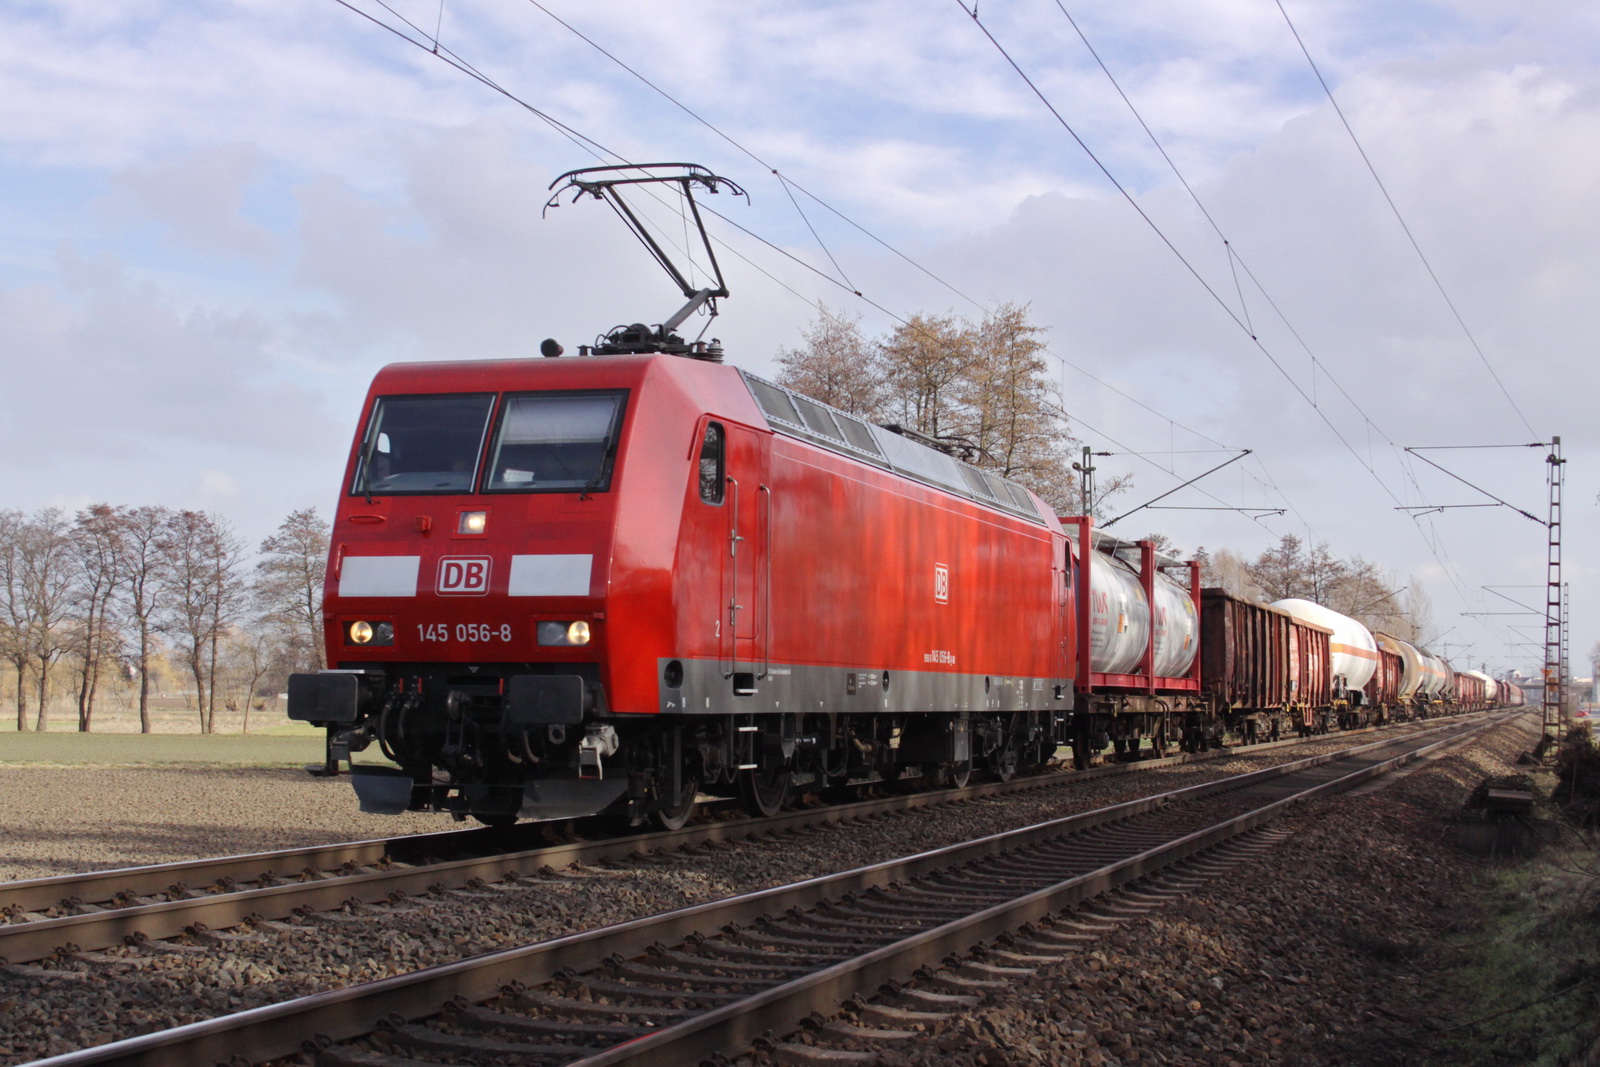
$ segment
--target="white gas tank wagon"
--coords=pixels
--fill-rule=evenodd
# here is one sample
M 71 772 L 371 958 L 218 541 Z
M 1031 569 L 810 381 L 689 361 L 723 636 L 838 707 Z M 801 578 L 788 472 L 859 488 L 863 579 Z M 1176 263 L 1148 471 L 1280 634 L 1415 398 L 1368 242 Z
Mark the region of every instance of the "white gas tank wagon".
M 1301 620 L 1334 631 L 1330 640 L 1331 668 L 1335 690 L 1353 691 L 1353 703 L 1359 703 L 1360 691 L 1372 677 L 1378 662 L 1377 644 L 1371 632 L 1356 620 L 1318 604 L 1300 598 L 1287 598 L 1274 602 L 1271 606 Z

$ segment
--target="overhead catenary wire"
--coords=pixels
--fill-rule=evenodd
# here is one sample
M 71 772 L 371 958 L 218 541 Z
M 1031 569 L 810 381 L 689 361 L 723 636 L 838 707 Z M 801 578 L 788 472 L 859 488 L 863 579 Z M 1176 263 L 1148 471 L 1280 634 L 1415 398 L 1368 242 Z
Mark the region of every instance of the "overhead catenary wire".
M 364 11 L 347 0 L 333 0 L 342 6 L 390 33 L 430 54 L 522 107 L 578 146 L 602 159 L 608 156 L 620 160 L 620 156 L 513 94 L 449 50 L 441 47 L 436 38 L 429 40 L 422 29 L 399 13 L 384 0 L 371 0 L 423 37 L 418 40 Z
M 1374 464 L 1362 456 L 1305 389 L 1286 370 L 1257 335 L 1247 317 L 1240 289 L 1241 311 L 1236 314 L 1161 229 L 1084 140 L 979 17 L 975 7 L 970 10 L 962 0 L 956 1 L 1009 65 L 1146 224 L 1283 377 L 1308 404 L 1361 467 L 1366 470 L 1397 506 L 1403 502 L 1378 472 Z M 1371 429 L 1376 429 L 1397 453 L 1400 446 L 1381 430 L 1318 359 L 1234 249 L 1210 213 L 1083 34 L 1060 0 L 1055 1 L 1185 188 L 1229 250 L 1230 266 L 1237 261 L 1312 360 L 1313 380 L 1319 367 Z M 1422 538 L 1459 596 L 1465 601 L 1472 600 L 1455 567 L 1447 560 L 1435 528 L 1432 539 Z M 1413 487 L 1422 495 L 1414 473 L 1401 466 Z
M 723 129 L 537 0 L 527 0 L 530 4 L 623 70 L 709 130 L 719 138 L 771 173 L 783 186 L 786 194 L 809 231 L 838 273 L 838 279 L 832 278 L 782 249 L 777 250 L 880 311 L 905 326 L 905 319 L 891 313 L 869 298 L 853 284 L 794 196 L 797 191 L 966 302 L 988 313 L 988 307 L 831 204 L 805 188 Z M 1046 354 L 1116 394 L 1201 439 L 1225 448 L 1225 444 L 1157 410 L 1046 346 Z M 739 226 L 720 214 L 723 221 Z
M 430 42 L 425 43 L 395 29 L 352 6 L 344 0 L 338 0 L 342 5 L 395 34 L 408 42 L 427 51 L 446 62 L 454 68 L 466 74 L 521 106 L 547 123 L 601 161 L 616 160 L 627 163 L 627 158 L 596 141 L 581 134 L 573 128 L 556 120 L 545 112 L 534 107 L 488 77 L 460 57 L 439 46 L 436 38 Z M 820 278 L 851 293 L 890 318 L 904 326 L 913 326 L 909 321 L 891 311 L 880 303 L 869 298 L 855 290 L 849 283 L 847 279 L 842 282 L 776 245 L 717 211 L 708 208 L 712 214 L 768 248 L 776 252 L 795 263 L 814 273 Z M 1046 349 L 1046 353 L 1079 373 L 1083 374 L 1120 396 L 1159 417 L 1165 418 L 1170 425 L 1180 427 L 1189 433 L 1218 445 L 1222 443 L 1173 419 L 1147 404 L 1086 370 L 1080 366 L 1065 359 L 1058 354 Z M 740 258 L 788 291 L 810 304 L 810 300 L 802 296 L 791 287 L 785 284 L 746 256 L 739 254 Z M 1091 425 L 1078 416 L 1069 416 L 1090 432 L 1098 434 L 1101 438 L 1126 449 L 1120 442 Z M 381 0 L 375 0 L 379 5 L 409 26 L 421 37 L 426 37 L 425 33 L 396 12 Z M 1271 483 L 1270 474 L 1263 486 L 1271 485 L 1273 491 L 1291 510 L 1294 506 L 1289 502 L 1280 489 Z M 799 190 L 807 196 L 842 218 L 843 215 L 805 190 Z M 853 221 L 845 219 L 886 247 L 892 247 Z M 1140 458 L 1166 473 L 1175 475 L 1175 471 L 1155 463 L 1142 455 Z M 899 251 L 895 249 L 896 254 L 922 269 L 931 276 L 936 277 Z M 951 287 L 956 293 L 982 309 L 982 305 Z M 1202 489 L 1200 491 L 1206 496 L 1221 503 L 1225 503 L 1211 493 Z M 1248 515 L 1247 516 L 1270 532 L 1270 528 L 1261 523 L 1258 516 Z M 1261 467 L 1263 475 L 1267 473 L 1258 455 L 1256 465 Z M 777 173 L 774 168 L 774 174 L 781 181 L 785 180 L 783 175 Z M 728 247 L 725 242 L 719 241 L 724 247 Z M 1266 511 L 1277 509 L 1256 509 Z M 839 269 L 835 260 L 835 270 Z M 1063 409 L 1060 414 L 1067 415 Z M 799 206 L 796 202 L 795 206 L 799 211 Z M 806 219 L 807 225 L 810 225 L 809 219 Z M 802 219 L 805 215 L 801 210 Z M 840 275 L 844 276 L 841 269 Z M 1229 508 L 1237 511 L 1237 508 Z
M 1318 407 L 1314 392 L 1316 370 L 1320 368 L 1339 393 L 1363 420 L 1368 430 L 1369 454 L 1363 465 L 1384 487 L 1392 499 L 1397 499 L 1377 475 L 1370 451 L 1371 432 L 1375 429 L 1399 459 L 1404 457 L 1401 446 L 1371 418 L 1335 375 L 1331 374 L 1244 259 L 1142 115 L 1062 0 L 1055 0 L 1057 7 L 1202 215 L 1224 245 L 1247 329 L 1254 340 L 1255 334 L 1237 272 L 1241 268 L 1287 330 L 1311 360 L 1313 379 L 1313 395 L 1308 399 L 1314 407 Z M 1418 528 L 1419 535 L 1442 566 L 1446 576 L 1463 600 L 1468 599 L 1468 593 L 1453 567 L 1446 566 L 1435 545 L 1437 534 L 1432 542 Z M 1408 463 L 1401 462 L 1400 468 L 1419 498 L 1426 496 Z M 1405 505 L 1397 505 L 1400 510 L 1407 510 Z
M 1128 204 L 1213 300 L 1311 407 L 1340 442 L 1399 504 L 1399 499 L 1375 471 L 1364 462 L 1359 453 L 1295 379 L 1287 371 L 1241 316 L 1231 308 L 1210 283 L 1158 225 L 1073 127 L 1009 52 L 977 16 L 975 9 L 967 9 L 966 0 L 955 0 L 1018 76 L 1083 151 Z
M 1437 274 L 1380 176 L 1310 52 L 1301 34 L 1280 0 L 1273 0 L 1332 107 L 1395 218 L 1441 296 L 1496 386 L 1516 415 L 1530 433 L 1537 434 L 1501 379 Z

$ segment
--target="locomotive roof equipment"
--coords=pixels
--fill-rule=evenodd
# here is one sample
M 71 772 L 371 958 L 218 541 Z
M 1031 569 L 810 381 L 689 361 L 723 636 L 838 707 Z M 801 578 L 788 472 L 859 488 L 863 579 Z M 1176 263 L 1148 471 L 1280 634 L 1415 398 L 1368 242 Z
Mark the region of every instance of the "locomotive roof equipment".
M 559 205 L 562 194 L 573 189 L 572 203 L 585 195 L 607 202 L 678 286 L 688 303 L 655 328 L 638 323 L 615 327 L 591 346 L 580 347 L 581 354 L 609 355 L 660 352 L 721 362 L 721 349 L 714 338 L 709 345 L 698 341 L 687 343 L 674 331 L 703 306 L 708 309 L 708 320 L 717 316 L 716 300 L 730 295 L 694 196 L 696 186 L 713 195 L 723 188 L 748 200 L 748 194 L 735 183 L 692 163 L 658 163 L 584 168 L 566 172 L 549 185 L 553 193 L 544 210 Z M 625 188 L 653 184 L 676 185 L 698 232 L 716 284 L 714 288 L 698 288 L 691 283 L 624 196 Z M 683 254 L 693 262 L 688 249 Z

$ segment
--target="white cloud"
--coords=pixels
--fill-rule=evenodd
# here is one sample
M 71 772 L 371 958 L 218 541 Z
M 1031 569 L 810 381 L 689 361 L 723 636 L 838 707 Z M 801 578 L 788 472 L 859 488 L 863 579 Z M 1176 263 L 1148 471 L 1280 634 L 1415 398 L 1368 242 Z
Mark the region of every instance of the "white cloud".
M 201 472 L 193 487 L 194 495 L 206 502 L 209 507 L 223 507 L 235 503 L 240 494 L 240 485 L 233 475 L 218 470 L 208 469 Z
M 108 212 L 116 222 L 154 223 L 167 230 L 177 245 L 210 256 L 268 261 L 280 250 L 282 240 L 267 227 L 243 216 L 243 201 L 250 184 L 259 178 L 266 161 L 264 154 L 252 145 L 233 144 L 202 147 L 162 160 L 151 166 L 135 167 L 113 175 L 113 192 L 107 203 Z

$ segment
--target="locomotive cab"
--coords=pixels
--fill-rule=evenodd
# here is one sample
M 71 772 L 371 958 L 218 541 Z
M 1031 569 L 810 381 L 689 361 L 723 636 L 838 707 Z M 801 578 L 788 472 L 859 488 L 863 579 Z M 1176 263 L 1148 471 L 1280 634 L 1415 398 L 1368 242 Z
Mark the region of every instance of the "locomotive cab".
M 364 811 L 445 810 L 494 822 L 591 814 L 630 794 L 658 807 L 683 797 L 676 763 L 648 759 L 658 706 L 655 662 L 681 653 L 674 635 L 672 581 L 676 550 L 685 497 L 700 500 L 734 484 L 758 450 L 725 445 L 752 403 L 743 388 L 724 397 L 704 364 L 671 356 L 647 355 L 580 359 L 391 366 L 376 376 L 348 462 L 327 573 L 324 621 L 330 671 L 290 677 L 289 715 L 328 727 L 330 763 L 373 748 L 385 761 L 352 761 L 352 774 Z M 705 548 L 701 569 L 715 568 L 718 545 Z

